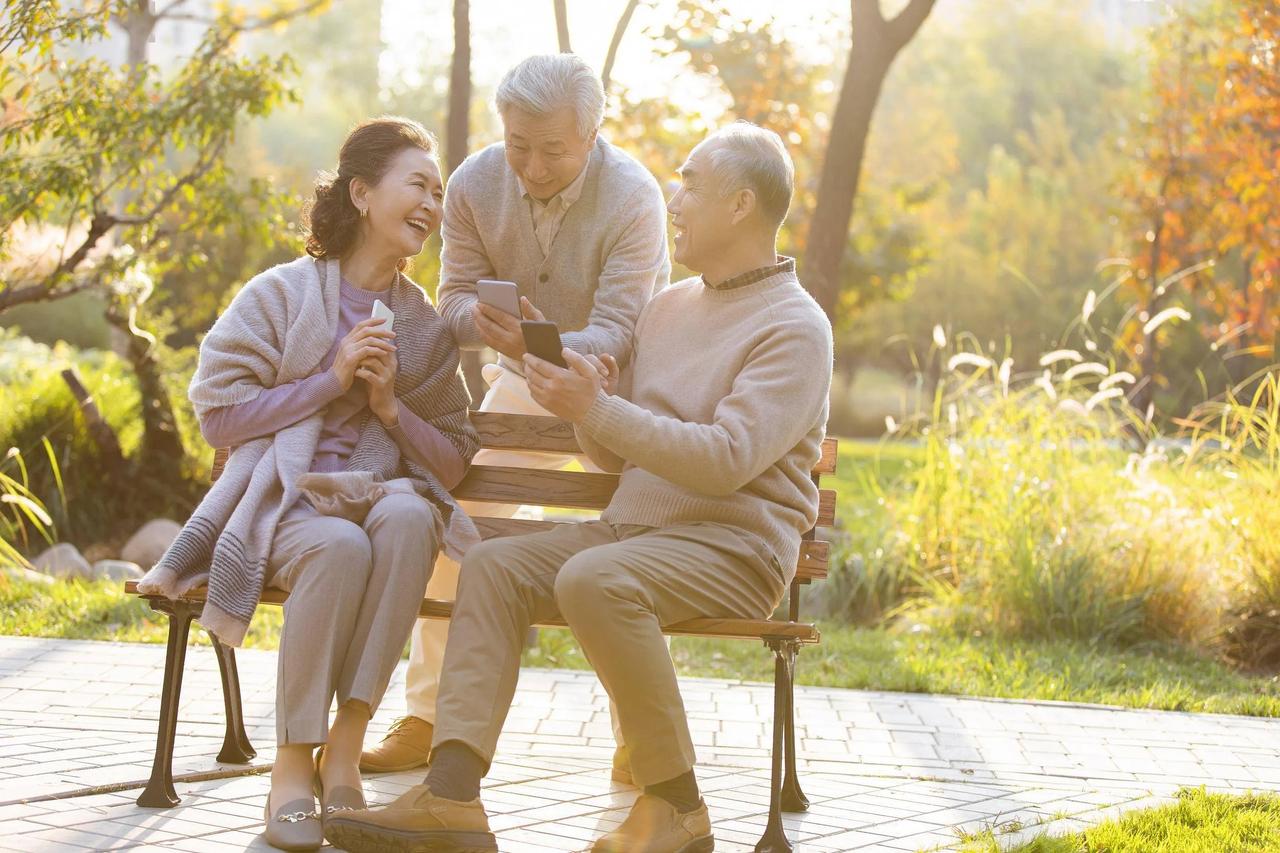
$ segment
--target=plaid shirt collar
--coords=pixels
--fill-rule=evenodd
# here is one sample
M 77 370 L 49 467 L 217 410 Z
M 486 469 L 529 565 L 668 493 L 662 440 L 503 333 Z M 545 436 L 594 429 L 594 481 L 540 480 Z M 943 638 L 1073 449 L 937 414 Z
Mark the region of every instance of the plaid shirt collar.
M 718 284 L 711 284 L 702 276 L 703 284 L 710 289 L 720 291 L 732 290 L 759 282 L 776 275 L 787 273 L 794 274 L 796 266 L 794 258 L 781 255 L 777 255 L 776 263 L 749 271 L 738 275 Z

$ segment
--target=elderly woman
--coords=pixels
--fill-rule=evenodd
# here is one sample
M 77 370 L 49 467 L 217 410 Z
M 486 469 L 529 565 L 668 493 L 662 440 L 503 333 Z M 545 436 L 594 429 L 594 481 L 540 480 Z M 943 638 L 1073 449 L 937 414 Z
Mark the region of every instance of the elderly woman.
M 240 645 L 264 585 L 288 591 L 278 657 L 277 751 L 265 815 L 265 839 L 281 850 L 311 850 L 323 844 L 322 818 L 339 810 L 364 807 L 358 764 L 363 736 L 405 646 L 439 548 L 458 555 L 477 539 L 474 528 L 446 492 L 461 480 L 479 444 L 467 417 L 468 398 L 457 372 L 457 345 L 425 295 L 402 271 L 440 221 L 443 191 L 434 138 L 413 120 L 380 117 L 357 126 L 342 145 L 336 174 L 321 177 L 309 213 L 308 255 L 260 274 L 245 286 L 204 339 L 190 393 L 205 436 L 213 446 L 234 447 L 225 470 L 164 556 L 139 586 L 146 591 L 173 596 L 206 581 L 209 597 L 200 620 L 223 644 Z M 336 693 L 338 709 L 330 726 L 329 711 Z M 395 315 L 377 317 L 379 301 Z

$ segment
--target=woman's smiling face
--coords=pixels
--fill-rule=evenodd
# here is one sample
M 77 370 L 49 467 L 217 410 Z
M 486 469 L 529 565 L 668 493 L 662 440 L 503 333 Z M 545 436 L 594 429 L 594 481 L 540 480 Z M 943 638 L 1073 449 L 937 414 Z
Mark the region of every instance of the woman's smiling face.
M 387 171 L 375 186 L 355 188 L 356 206 L 368 211 L 362 222 L 364 230 L 364 242 L 379 245 L 398 258 L 416 256 L 421 252 L 426 239 L 440 224 L 444 193 L 439 167 L 432 155 L 419 148 L 409 146 L 396 155 Z

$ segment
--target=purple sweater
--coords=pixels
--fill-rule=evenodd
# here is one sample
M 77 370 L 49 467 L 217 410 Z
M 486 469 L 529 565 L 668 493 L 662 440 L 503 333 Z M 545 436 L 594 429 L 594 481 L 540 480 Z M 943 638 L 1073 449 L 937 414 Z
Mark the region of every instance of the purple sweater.
M 206 442 L 215 447 L 233 447 L 255 438 L 271 434 L 323 410 L 323 424 L 310 470 L 317 473 L 342 471 L 357 442 L 361 423 L 368 412 L 367 385 L 358 378 L 345 393 L 332 367 L 340 342 L 358 322 L 368 318 L 379 293 L 363 290 L 342 279 L 340 289 L 340 307 L 336 338 L 317 372 L 301 380 L 265 389 L 252 401 L 211 410 L 199 423 Z M 398 403 L 398 427 L 387 430 L 406 456 L 432 471 L 448 490 L 459 484 L 467 467 L 455 448 L 441 432 Z

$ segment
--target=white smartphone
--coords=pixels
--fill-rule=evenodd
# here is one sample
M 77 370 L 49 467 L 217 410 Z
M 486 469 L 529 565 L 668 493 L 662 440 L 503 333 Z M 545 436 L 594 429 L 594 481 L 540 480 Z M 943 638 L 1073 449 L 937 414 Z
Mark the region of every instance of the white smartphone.
M 518 287 L 514 282 L 501 280 L 478 280 L 476 284 L 477 295 L 480 302 L 496 308 L 517 318 L 522 316 L 520 308 L 519 293 Z
M 394 314 L 390 308 L 379 299 L 375 299 L 371 313 L 371 319 L 382 319 L 386 321 L 380 328 L 386 331 L 392 331 L 394 322 Z

